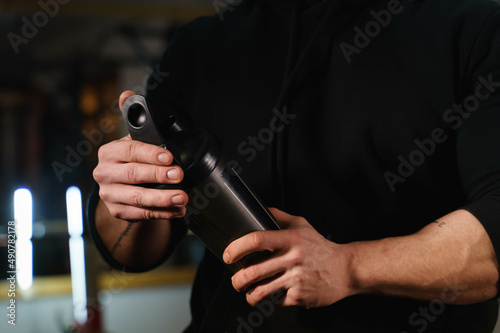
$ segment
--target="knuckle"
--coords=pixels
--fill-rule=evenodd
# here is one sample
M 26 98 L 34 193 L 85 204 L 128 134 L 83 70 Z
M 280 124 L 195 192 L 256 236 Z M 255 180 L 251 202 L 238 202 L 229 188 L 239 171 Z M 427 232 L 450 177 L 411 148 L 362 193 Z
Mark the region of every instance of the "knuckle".
M 129 182 L 129 183 L 134 184 L 138 182 L 138 172 L 137 167 L 133 165 L 129 165 L 127 172 L 127 178 Z
M 291 255 L 290 262 L 292 265 L 293 266 L 299 266 L 303 264 L 304 260 L 304 256 L 301 250 L 295 250 Z
M 256 299 L 256 303 L 263 299 L 267 296 L 264 292 L 262 287 L 261 289 L 258 285 L 256 288 L 255 286 L 251 293 L 254 298 Z
M 109 144 L 108 144 L 101 146 L 98 150 L 98 160 L 100 161 L 104 160 L 107 155 L 107 152 Z
M 253 239 L 252 237 L 253 244 L 255 248 L 259 248 L 263 246 L 265 240 L 264 235 L 262 232 L 254 232 L 253 235 Z
M 166 177 L 166 173 L 164 169 L 164 168 L 159 167 L 155 167 L 154 170 L 154 178 L 157 183 L 163 183 Z
M 125 160 L 128 161 L 132 161 L 135 155 L 135 147 L 132 141 L 128 142 L 127 142 L 124 147 L 124 152 Z
M 109 211 L 111 215 L 115 218 L 121 218 L 121 211 L 118 207 L 114 205 L 110 205 L 108 208 Z
M 101 187 L 99 190 L 99 195 L 102 200 L 106 202 L 107 201 L 109 200 L 109 193 L 105 188 Z
M 149 210 L 143 210 L 143 219 L 145 220 L 149 220 L 154 219 L 153 212 Z
M 288 290 L 287 296 L 288 300 L 292 306 L 299 306 L 302 302 L 303 301 L 302 297 L 300 293 L 297 289 L 290 289 L 292 290 Z
M 143 212 L 143 220 L 150 220 L 167 219 L 171 219 L 170 215 L 172 214 L 170 213 L 169 213 L 161 211 L 146 209 Z
M 93 177 L 95 181 L 99 183 L 103 181 L 103 178 L 101 169 L 98 165 L 93 171 Z
M 260 270 L 255 265 L 251 265 L 253 266 L 250 266 L 244 270 L 244 276 L 246 280 L 248 280 L 252 281 L 257 277 L 259 276 L 260 272 Z
M 288 235 L 290 240 L 290 244 L 298 245 L 302 244 L 303 240 L 303 236 L 298 232 L 294 230 L 292 231 L 290 231 Z
M 155 197 L 155 203 L 157 207 L 159 207 L 168 208 L 172 206 L 171 201 L 171 196 L 169 195 L 159 195 Z
M 295 217 L 297 218 L 297 222 L 301 224 L 306 224 L 308 223 L 306 219 L 304 217 L 298 216 L 299 217 Z
M 141 192 L 139 191 L 133 191 L 131 195 L 131 202 L 133 206 L 138 207 L 143 207 L 143 197 Z
M 301 274 L 294 274 L 292 278 L 292 280 L 294 284 L 295 287 L 296 285 L 296 288 L 299 288 L 304 285 L 305 281 L 305 277 Z M 294 292 L 297 292 L 297 289 L 294 289 Z

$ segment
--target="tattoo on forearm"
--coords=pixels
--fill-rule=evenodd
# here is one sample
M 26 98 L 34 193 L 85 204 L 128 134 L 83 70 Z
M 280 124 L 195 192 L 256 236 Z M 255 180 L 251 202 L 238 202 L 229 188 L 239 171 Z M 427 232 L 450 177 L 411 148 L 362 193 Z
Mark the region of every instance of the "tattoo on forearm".
M 123 238 L 127 235 L 131 228 L 133 224 L 132 222 L 128 222 L 126 229 L 121 233 L 114 245 L 111 251 L 110 251 L 113 255 L 119 246 Z
M 445 222 L 435 221 L 431 222 L 434 223 L 438 224 L 438 227 L 441 228 L 447 224 Z

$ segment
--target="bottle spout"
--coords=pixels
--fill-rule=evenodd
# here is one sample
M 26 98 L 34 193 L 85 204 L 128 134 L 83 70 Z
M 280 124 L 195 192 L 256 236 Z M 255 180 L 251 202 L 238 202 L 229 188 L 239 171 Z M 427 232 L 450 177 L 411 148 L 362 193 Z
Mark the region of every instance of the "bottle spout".
M 171 116 L 168 116 L 162 127 L 164 130 L 164 134 L 167 139 L 168 140 L 175 137 L 176 135 L 185 130 L 189 129 L 181 124 L 178 120 L 177 116 L 173 115 L 169 115 Z

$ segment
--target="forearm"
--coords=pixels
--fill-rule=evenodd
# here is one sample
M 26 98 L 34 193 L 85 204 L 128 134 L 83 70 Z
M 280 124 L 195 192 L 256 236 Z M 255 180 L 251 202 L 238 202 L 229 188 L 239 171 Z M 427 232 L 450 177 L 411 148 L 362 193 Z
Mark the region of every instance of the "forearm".
M 155 265 L 171 251 L 178 240 L 173 238 L 172 222 L 168 220 L 153 220 L 132 223 L 119 219 L 113 217 L 110 213 L 103 201 L 99 201 L 95 214 L 95 226 L 98 234 L 101 240 L 114 259 L 123 266 L 139 270 Z
M 498 265 L 491 241 L 479 221 L 471 214 L 464 210 L 458 210 L 439 219 L 437 223 L 432 223 L 417 233 L 409 236 L 390 238 L 374 241 L 352 243 L 347 245 L 351 259 L 352 287 L 358 293 L 368 293 L 428 300 L 438 299 L 448 303 L 464 304 L 480 302 L 495 297 L 497 293 Z

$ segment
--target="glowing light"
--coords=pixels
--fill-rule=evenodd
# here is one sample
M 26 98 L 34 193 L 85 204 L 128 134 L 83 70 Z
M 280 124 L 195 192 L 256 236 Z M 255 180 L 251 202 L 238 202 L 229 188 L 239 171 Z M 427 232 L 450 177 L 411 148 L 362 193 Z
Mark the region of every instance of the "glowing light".
M 79 188 L 74 186 L 67 189 L 66 196 L 67 211 L 68 225 L 68 232 L 71 237 L 77 237 L 82 236 L 83 232 L 82 204 L 82 199 L 81 192 Z
M 28 289 L 32 286 L 33 280 L 33 254 L 31 238 L 32 236 L 32 197 L 31 192 L 27 189 L 17 189 L 14 194 L 14 213 L 16 228 L 16 234 L 17 238 L 16 243 L 16 276 L 19 287 L 24 290 Z
M 85 324 L 87 320 L 87 302 L 86 287 L 85 264 L 84 241 L 82 237 L 83 231 L 82 202 L 82 198 L 80 189 L 76 187 L 69 187 L 66 193 L 67 214 L 68 222 L 68 232 L 70 236 L 69 242 L 72 290 L 74 319 L 79 324 Z
M 16 232 L 18 240 L 30 240 L 32 237 L 32 197 L 31 192 L 27 189 L 17 189 L 14 194 L 14 213 L 16 225 Z
M 85 265 L 84 242 L 82 237 L 70 237 L 69 243 L 70 249 L 70 259 L 71 271 L 72 287 L 74 318 L 77 323 L 81 324 L 85 324 L 87 320 L 87 297 L 86 288 Z

